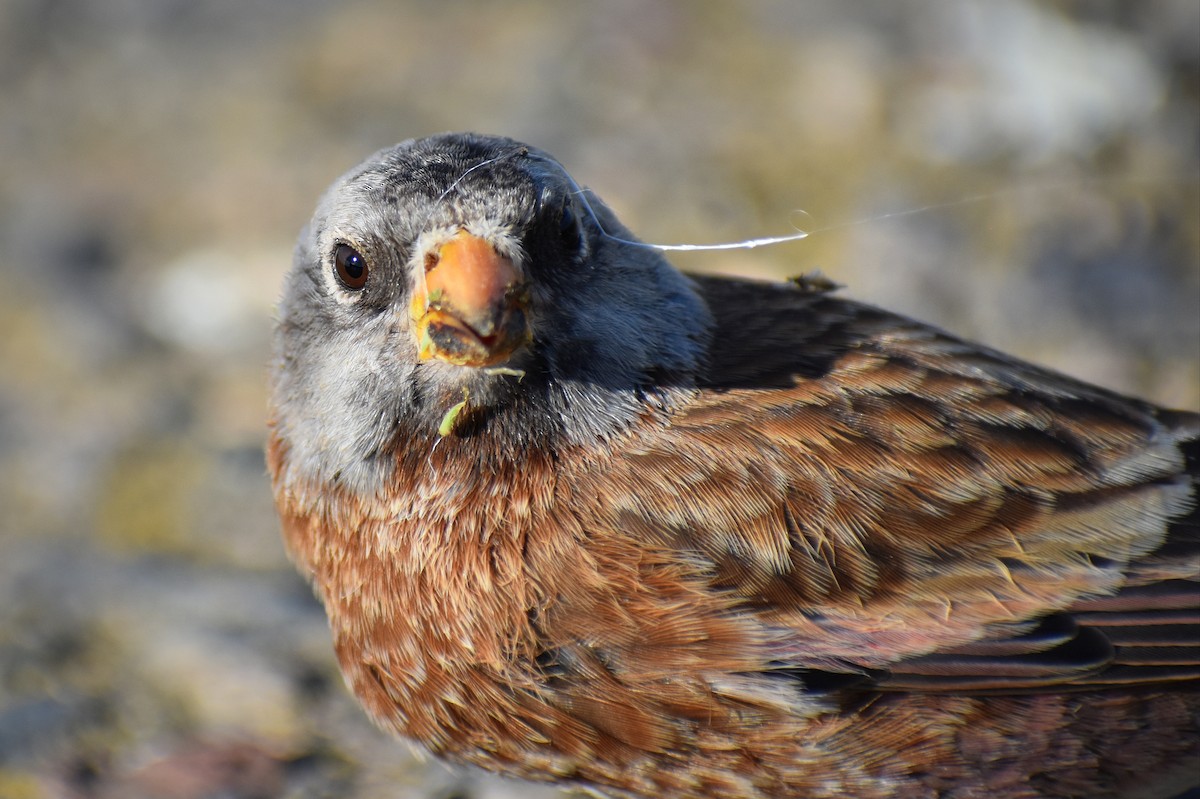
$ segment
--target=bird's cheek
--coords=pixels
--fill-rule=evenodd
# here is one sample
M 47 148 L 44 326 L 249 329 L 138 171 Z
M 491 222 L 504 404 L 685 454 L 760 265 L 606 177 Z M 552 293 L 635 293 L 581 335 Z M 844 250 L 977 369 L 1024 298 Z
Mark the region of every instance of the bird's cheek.
M 421 360 L 434 358 L 458 365 L 478 367 L 499 364 L 528 342 L 530 335 L 527 314 L 528 292 L 519 269 L 510 259 L 501 255 L 484 239 L 461 230 L 456 236 L 426 255 L 423 282 L 414 293 L 410 309 Z

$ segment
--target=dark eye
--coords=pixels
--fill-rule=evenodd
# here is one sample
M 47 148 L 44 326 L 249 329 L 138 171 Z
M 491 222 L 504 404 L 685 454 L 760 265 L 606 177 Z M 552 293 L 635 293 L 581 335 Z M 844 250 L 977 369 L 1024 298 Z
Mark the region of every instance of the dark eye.
M 560 239 L 564 247 L 571 252 L 577 251 L 581 245 L 581 234 L 579 224 L 570 202 L 564 202 L 559 222 Z
M 366 260 L 359 252 L 349 245 L 342 243 L 337 245 L 334 255 L 335 272 L 339 280 L 345 288 L 355 291 L 360 290 L 365 286 L 369 272 Z

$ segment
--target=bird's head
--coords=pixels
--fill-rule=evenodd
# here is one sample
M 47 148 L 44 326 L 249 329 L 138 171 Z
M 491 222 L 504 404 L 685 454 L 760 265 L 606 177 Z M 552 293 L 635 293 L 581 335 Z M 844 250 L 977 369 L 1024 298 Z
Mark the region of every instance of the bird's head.
M 656 252 L 638 244 L 595 195 L 580 188 L 552 156 L 510 139 L 468 134 L 449 134 L 408 141 L 381 151 L 338 179 L 322 197 L 312 221 L 301 234 L 280 305 L 272 376 L 274 425 L 295 463 L 313 478 L 342 481 L 361 488 L 380 478 L 397 446 L 448 436 L 487 442 L 492 450 L 518 452 L 529 446 L 556 448 L 607 438 L 690 388 L 702 362 L 711 325 L 709 314 L 688 280 Z

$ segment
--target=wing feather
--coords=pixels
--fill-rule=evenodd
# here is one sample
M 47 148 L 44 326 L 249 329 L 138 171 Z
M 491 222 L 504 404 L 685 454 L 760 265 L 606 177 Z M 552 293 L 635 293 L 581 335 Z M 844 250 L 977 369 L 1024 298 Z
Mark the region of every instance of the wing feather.
M 710 370 L 694 401 L 663 426 L 630 438 L 605 467 L 603 504 L 613 529 L 688 555 L 700 579 L 733 597 L 733 605 L 757 613 L 774 634 L 773 664 L 780 668 L 869 671 L 880 690 L 1007 692 L 1200 677 L 1200 547 L 1192 518 L 1199 416 L 1165 412 L 1035 367 L 892 314 L 811 291 L 716 278 L 696 279 L 717 321 Z

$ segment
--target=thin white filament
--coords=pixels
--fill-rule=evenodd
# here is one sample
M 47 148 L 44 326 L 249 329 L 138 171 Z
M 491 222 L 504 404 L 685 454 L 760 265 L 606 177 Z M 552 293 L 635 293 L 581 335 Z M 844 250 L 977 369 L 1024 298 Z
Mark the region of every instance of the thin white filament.
M 590 191 L 582 188 L 561 165 L 553 159 L 523 147 L 519 147 L 475 165 L 464 171 L 438 198 L 439 203 L 455 189 L 472 171 L 509 158 L 523 156 L 549 162 L 569 184 L 595 226 L 606 239 L 623 245 L 661 251 L 719 251 L 755 248 L 803 240 L 813 234 L 926 213 L 933 211 L 992 201 L 1004 195 L 1028 191 L 1031 187 L 1023 186 L 1008 190 L 982 193 L 944 202 L 875 215 L 867 218 L 848 221 L 807 230 L 796 229 L 794 234 L 754 238 L 741 241 L 706 244 L 673 244 L 655 243 L 626 239 L 611 233 L 605 229 L 589 200 Z M 1078 180 L 1050 182 L 1034 187 L 1038 191 L 1077 185 Z M 1188 178 L 1187 183 L 1196 179 Z
M 555 162 L 551 161 L 560 171 L 572 188 L 574 193 L 580 200 L 588 215 L 602 235 L 611 241 L 629 246 L 665 251 L 709 251 L 747 249 L 801 240 L 809 236 L 808 232 L 799 230 L 793 234 L 750 239 L 742 241 L 710 244 L 666 244 L 645 242 L 622 238 L 607 231 L 595 212 L 588 198 L 589 192 L 580 186 L 568 172 Z M 529 157 L 540 157 L 534 153 L 529 153 Z
M 800 240 L 808 237 L 809 233 L 802 231 L 788 235 L 757 238 L 742 241 L 710 244 L 667 244 L 643 242 L 624 239 L 610 234 L 601 227 L 601 233 L 607 238 L 612 241 L 628 245 L 664 251 L 707 251 L 745 249 L 752 249 L 758 247 Z

